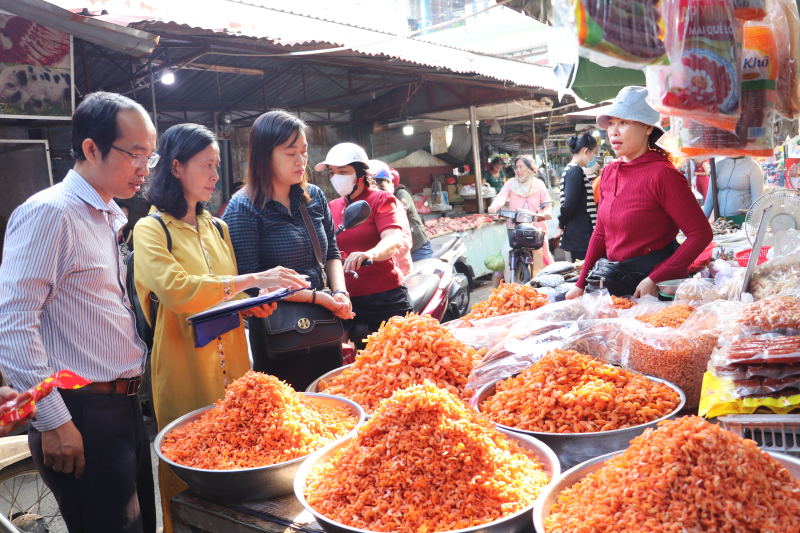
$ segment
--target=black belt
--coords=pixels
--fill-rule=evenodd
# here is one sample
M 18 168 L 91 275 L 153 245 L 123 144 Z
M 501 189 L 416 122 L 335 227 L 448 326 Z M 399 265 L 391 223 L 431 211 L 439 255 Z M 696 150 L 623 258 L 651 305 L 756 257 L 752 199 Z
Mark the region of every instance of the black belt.
M 129 379 L 120 379 L 109 382 L 94 382 L 77 389 L 58 389 L 60 394 L 64 395 L 81 394 L 100 394 L 117 395 L 134 396 L 138 394 L 142 380 L 142 376 Z

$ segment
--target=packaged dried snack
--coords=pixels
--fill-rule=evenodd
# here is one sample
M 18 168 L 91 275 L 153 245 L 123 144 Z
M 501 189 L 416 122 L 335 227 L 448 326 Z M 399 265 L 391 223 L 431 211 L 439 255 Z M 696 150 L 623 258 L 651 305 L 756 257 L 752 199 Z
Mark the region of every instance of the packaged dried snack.
M 644 65 L 663 63 L 666 59 L 664 43 L 664 24 L 659 8 L 660 0 L 561 0 L 554 3 L 557 16 L 577 37 L 581 55 L 600 65 L 640 68 Z
M 734 0 L 732 1 L 735 18 L 742 20 L 762 20 L 766 15 L 766 4 L 765 0 Z
M 759 411 L 769 410 L 776 414 L 785 414 L 796 410 L 800 405 L 800 391 L 790 387 L 777 392 L 753 396 L 739 397 L 734 392 L 735 384 L 734 380 L 726 379 L 720 377 L 711 372 L 707 372 L 704 377 L 701 402 L 699 408 L 699 414 L 704 417 L 711 418 L 732 414 L 749 414 Z
M 772 334 L 754 336 L 750 335 L 737 337 L 729 344 L 723 340 L 723 347 L 713 355 L 713 366 L 725 368 L 736 367 L 748 367 L 749 376 L 772 377 L 780 377 L 791 374 L 784 374 L 783 369 L 800 364 L 800 337 L 794 336 L 784 336 Z
M 768 16 L 766 21 L 772 28 L 775 35 L 776 42 L 780 44 L 777 48 L 777 62 L 781 65 L 776 81 L 776 112 L 786 118 L 791 119 L 800 118 L 800 64 L 800 20 L 795 0 L 768 0 L 767 5 Z
M 776 296 L 745 305 L 739 313 L 739 321 L 742 325 L 744 333 L 753 335 L 771 332 L 775 332 L 784 335 L 800 335 L 800 300 L 793 296 Z
M 748 23 L 745 28 L 745 35 L 742 54 L 742 75 L 740 89 L 740 114 L 733 132 L 709 126 L 686 117 L 673 117 L 674 130 L 672 134 L 677 137 L 677 145 L 681 155 L 688 157 L 711 156 L 742 156 L 769 157 L 773 156 L 774 145 L 772 132 L 775 110 L 775 81 L 781 68 L 776 58 L 776 42 L 771 27 L 757 23 Z
M 691 116 L 694 121 L 733 132 L 738 119 L 740 98 L 739 90 L 740 68 L 738 44 L 740 25 L 735 22 L 731 3 L 724 0 L 666 0 L 662 8 L 664 18 L 675 23 L 669 24 L 665 36 L 665 44 L 670 62 L 669 66 L 649 66 L 646 70 L 647 85 L 652 106 L 663 114 L 673 116 Z
M 696 302 L 709 301 L 715 301 L 721 299 L 722 297 L 715 287 L 714 283 L 708 279 L 698 278 L 692 278 L 684 281 L 680 284 L 676 292 L 675 297 L 675 301 L 692 301 Z

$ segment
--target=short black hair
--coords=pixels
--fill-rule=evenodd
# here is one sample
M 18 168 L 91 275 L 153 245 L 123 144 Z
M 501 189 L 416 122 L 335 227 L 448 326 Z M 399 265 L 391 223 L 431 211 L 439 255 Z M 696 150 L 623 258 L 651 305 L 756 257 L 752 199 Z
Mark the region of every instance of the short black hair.
M 505 165 L 504 164 L 504 162 L 502 158 L 498 156 L 493 159 L 492 160 L 490 164 L 491 168 L 492 167 L 497 164 Z
M 160 211 L 168 213 L 174 217 L 179 219 L 185 217 L 189 208 L 180 182 L 172 173 L 173 160 L 185 164 L 193 157 L 217 141 L 215 134 L 207 128 L 199 124 L 186 123 L 171 127 L 164 133 L 159 142 L 158 151 L 161 156 L 159 162 L 148 180 L 144 193 L 145 198 Z M 196 214 L 201 214 L 205 206 L 199 201 L 196 207 Z
M 578 154 L 584 147 L 591 151 L 598 146 L 597 140 L 588 132 L 580 135 L 572 136 L 568 139 L 567 143 L 572 154 Z
M 147 115 L 145 109 L 139 104 L 131 99 L 116 93 L 96 92 L 88 95 L 76 108 L 72 119 L 72 135 L 71 140 L 73 157 L 80 161 L 86 160 L 82 145 L 85 139 L 92 139 L 99 148 L 103 159 L 108 155 L 114 142 L 119 138 L 119 130 L 117 122 L 117 115 L 120 111 L 129 110 L 135 110 Z

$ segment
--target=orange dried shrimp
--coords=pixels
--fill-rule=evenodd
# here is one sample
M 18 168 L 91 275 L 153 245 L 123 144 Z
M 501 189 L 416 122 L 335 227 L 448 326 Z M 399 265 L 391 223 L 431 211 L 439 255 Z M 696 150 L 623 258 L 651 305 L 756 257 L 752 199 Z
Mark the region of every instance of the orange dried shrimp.
M 430 380 L 439 387 L 459 396 L 466 402 L 471 395 L 464 390 L 472 368 L 481 358 L 473 348 L 458 340 L 436 320 L 428 316 L 410 314 L 404 317 L 397 316 L 382 324 L 379 331 L 370 335 L 365 349 L 359 353 L 352 367 L 327 382 L 321 381 L 318 387 L 319 392 L 343 396 L 351 399 L 371 413 L 381 401 L 391 396 L 395 391 Z
M 349 445 L 338 451 L 330 462 L 311 471 L 304 492 L 309 505 L 332 520 L 348 526 L 378 532 L 398 531 L 423 533 L 450 531 L 484 524 L 512 514 L 532 504 L 549 481 L 537 457 L 498 431 L 495 426 L 450 394 L 428 382 L 397 392 L 379 406 L 374 417 L 359 429 L 357 435 Z
M 615 296 L 611 296 L 613 303 L 614 308 L 621 310 L 629 309 L 637 305 L 636 303 L 628 299 Z
M 655 313 L 641 315 L 635 318 L 640 321 L 651 325 L 655 327 L 663 327 L 678 328 L 684 323 L 695 310 L 694 307 L 687 305 L 672 305 L 661 310 Z
M 648 429 L 645 433 L 631 441 L 631 446 L 623 453 L 606 462 L 603 467 L 561 493 L 544 524 L 546 533 L 645 532 L 757 532 L 784 533 L 800 531 L 800 483 L 774 458 L 759 449 L 754 441 L 744 439 L 698 417 L 686 417 L 666 422 L 657 430 Z
M 489 419 L 506 426 L 532 431 L 551 433 L 581 433 L 613 430 L 630 427 L 654 421 L 674 411 L 680 405 L 680 395 L 670 387 L 650 380 L 644 376 L 604 363 L 600 360 L 574 351 L 553 350 L 533 366 L 524 370 L 517 376 L 497 383 L 496 393 L 482 403 L 480 409 Z
M 285 383 L 270 375 L 249 371 L 245 375 L 231 383 L 223 400 L 219 400 L 214 408 L 208 411 L 198 420 L 171 432 L 165 437 L 161 450 L 165 457 L 184 466 L 215 470 L 228 470 L 272 465 L 308 455 L 332 441 L 344 436 L 355 427 L 358 420 L 347 407 L 327 404 L 296 392 Z
M 745 305 L 740 312 L 739 320 L 743 325 L 760 328 L 764 331 L 773 331 L 783 328 L 800 329 L 800 300 L 791 296 L 786 296 L 767 299 Z
M 476 320 L 526 311 L 534 310 L 548 304 L 547 296 L 530 286 L 511 283 L 504 283 L 492 290 L 489 297 L 473 306 L 471 312 L 463 317 L 464 321 Z

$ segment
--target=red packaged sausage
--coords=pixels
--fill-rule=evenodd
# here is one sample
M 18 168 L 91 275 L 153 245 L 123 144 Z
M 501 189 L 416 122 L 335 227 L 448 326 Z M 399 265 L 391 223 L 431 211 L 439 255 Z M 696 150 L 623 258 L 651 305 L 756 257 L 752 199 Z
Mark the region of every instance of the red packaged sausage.
M 4 426 L 10 423 L 25 419 L 33 410 L 37 401 L 49 395 L 54 388 L 75 389 L 88 385 L 92 382 L 68 370 L 61 370 L 51 375 L 36 386 L 21 393 L 15 398 L 0 405 L 0 426 Z
M 735 21 L 731 3 L 725 0 L 667 0 L 662 7 L 664 19 L 675 22 L 667 26 L 665 45 L 670 62 L 670 66 L 651 66 L 646 69 L 647 85 L 652 106 L 663 114 L 673 116 L 689 116 L 697 122 L 729 131 L 735 131 L 739 113 L 740 95 L 740 68 L 741 24 Z

